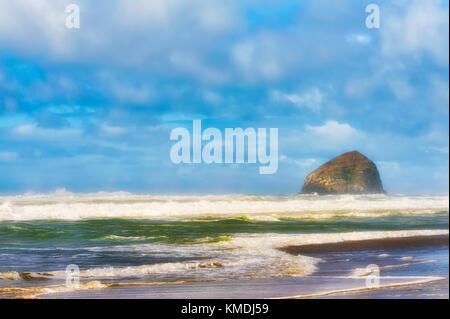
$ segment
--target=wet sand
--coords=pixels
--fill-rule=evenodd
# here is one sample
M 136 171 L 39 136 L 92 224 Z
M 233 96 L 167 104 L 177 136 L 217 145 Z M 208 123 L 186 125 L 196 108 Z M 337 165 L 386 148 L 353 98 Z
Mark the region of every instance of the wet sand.
M 444 235 L 408 237 L 375 239 L 339 242 L 335 243 L 314 244 L 298 246 L 291 246 L 280 248 L 282 250 L 292 254 L 301 254 L 312 255 L 320 253 L 328 253 L 344 251 L 382 250 L 391 249 L 398 249 L 412 247 L 423 247 L 441 245 L 449 245 L 449 234 Z
M 355 276 L 355 269 L 363 273 L 367 265 L 378 265 L 380 273 L 380 287 L 374 289 L 365 287 L 358 289 L 337 290 L 322 294 L 306 296 L 308 298 L 353 299 L 415 299 L 420 298 L 449 299 L 449 268 L 448 257 L 449 237 L 445 235 L 378 239 L 372 240 L 350 241 L 339 243 L 283 247 L 283 250 L 287 252 L 317 257 L 322 259 L 318 271 L 311 277 L 334 276 Z M 429 280 L 434 276 L 438 276 L 442 279 L 405 284 L 400 284 L 389 286 L 387 282 L 382 283 L 387 277 L 400 279 L 404 279 L 408 276 L 428 276 Z M 297 298 L 305 298 L 301 296 Z
M 337 293 L 315 297 L 319 299 L 449 299 L 449 282 L 447 277 L 446 279 L 433 281 L 426 283 L 410 285 L 405 285 L 387 288 L 372 289 L 370 290 L 353 291 Z

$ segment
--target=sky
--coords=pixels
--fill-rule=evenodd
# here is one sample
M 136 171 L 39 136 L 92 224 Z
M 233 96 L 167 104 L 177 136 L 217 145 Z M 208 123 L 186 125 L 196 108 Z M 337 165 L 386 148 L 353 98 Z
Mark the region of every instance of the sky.
M 292 0 L 95 0 L 0 0 L 0 193 L 50 192 L 60 189 L 77 192 L 120 191 L 162 194 L 208 194 L 231 193 L 258 194 L 294 194 L 300 191 L 306 175 L 328 160 L 346 151 L 358 150 L 376 163 L 386 190 L 391 194 L 449 194 L 449 1 L 395 0 L 391 1 L 333 0 L 296 1 Z M 192 120 L 201 120 L 203 128 L 278 128 L 279 148 L 279 168 L 274 175 L 260 175 L 259 164 L 173 164 L 170 159 L 170 131 L 178 126 L 192 129 Z M 65 7 L 72 2 L 80 7 L 80 29 L 67 29 Z M 380 28 L 367 28 L 365 8 L 372 2 L 380 7 Z

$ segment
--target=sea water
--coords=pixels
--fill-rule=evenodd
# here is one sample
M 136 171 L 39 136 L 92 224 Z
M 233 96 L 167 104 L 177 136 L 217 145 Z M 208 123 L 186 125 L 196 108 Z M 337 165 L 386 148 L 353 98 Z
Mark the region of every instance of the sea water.
M 271 280 L 275 278 L 313 278 L 327 261 L 327 256 L 293 255 L 279 249 L 287 246 L 317 243 L 331 243 L 372 239 L 448 234 L 448 196 L 417 196 L 357 195 L 317 196 L 312 195 L 282 196 L 257 196 L 235 195 L 205 196 L 172 196 L 136 195 L 123 193 L 72 194 L 65 191 L 51 194 L 30 194 L 0 197 L 0 297 L 33 297 L 76 290 L 97 290 L 106 291 L 110 288 L 130 285 L 181 285 L 191 283 L 231 282 L 242 280 Z M 80 286 L 73 288 L 65 285 L 67 265 L 75 265 L 79 268 Z M 448 275 L 448 262 L 446 268 L 420 266 L 414 274 L 424 276 Z M 369 256 L 369 251 L 351 255 L 355 261 L 345 275 L 353 274 L 365 265 L 363 256 Z M 411 260 L 406 256 L 398 256 L 397 268 L 404 268 L 427 259 Z M 448 257 L 448 248 L 435 251 Z M 430 249 L 426 254 L 434 254 Z

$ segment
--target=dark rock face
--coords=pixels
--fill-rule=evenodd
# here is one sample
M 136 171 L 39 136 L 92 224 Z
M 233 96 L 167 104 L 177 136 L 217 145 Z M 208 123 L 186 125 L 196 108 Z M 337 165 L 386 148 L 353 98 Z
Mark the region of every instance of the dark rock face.
M 379 173 L 375 164 L 366 157 L 357 151 L 352 151 L 341 155 L 332 159 L 308 175 L 305 180 L 301 193 L 306 194 L 310 194 L 314 193 L 321 194 L 362 194 L 385 193 L 383 189 Z

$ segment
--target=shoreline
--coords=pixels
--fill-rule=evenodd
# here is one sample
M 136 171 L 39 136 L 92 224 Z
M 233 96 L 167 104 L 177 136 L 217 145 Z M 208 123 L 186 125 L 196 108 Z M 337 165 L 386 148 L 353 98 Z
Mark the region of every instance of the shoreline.
M 440 235 L 416 236 L 357 240 L 329 243 L 298 245 L 290 245 L 279 249 L 283 251 L 295 255 L 302 255 L 320 258 L 324 261 L 319 264 L 318 269 L 312 276 L 321 277 L 339 273 L 343 276 L 365 279 L 364 275 L 356 275 L 354 266 L 358 263 L 363 267 L 368 264 L 378 264 L 380 271 L 380 280 L 394 278 L 402 280 L 410 278 L 407 282 L 385 282 L 376 287 L 368 287 L 364 285 L 343 289 L 338 289 L 309 294 L 302 294 L 283 297 L 280 299 L 337 298 L 367 298 L 371 299 L 384 298 L 391 295 L 397 298 L 414 298 L 432 295 L 447 298 L 449 293 L 448 263 L 446 273 L 432 274 L 421 268 L 426 266 L 428 262 L 435 263 L 437 260 L 415 260 L 421 252 L 425 251 L 429 253 L 442 249 L 448 249 L 449 243 L 449 233 Z M 350 258 L 351 268 L 343 269 L 347 265 L 332 260 L 341 258 Z M 404 255 L 410 262 L 402 264 L 403 260 L 397 257 Z M 407 276 L 401 269 L 407 270 Z M 413 256 L 414 258 L 405 256 Z
M 449 234 L 445 234 L 443 235 L 417 236 L 375 239 L 355 240 L 346 241 L 331 243 L 307 244 L 305 245 L 291 245 L 278 248 L 282 251 L 295 255 L 303 254 L 301 255 L 344 252 L 349 251 L 347 252 L 370 250 L 403 249 L 401 248 L 417 248 L 431 246 L 449 246 Z
M 318 252 L 321 258 L 326 256 L 316 272 L 310 276 L 260 278 L 241 280 L 184 283 L 179 285 L 171 285 L 167 284 L 146 286 L 142 285 L 135 286 L 125 284 L 107 289 L 76 291 L 38 296 L 43 299 L 62 298 L 146 298 L 155 299 L 164 298 L 171 299 L 175 298 L 190 299 L 226 299 L 230 298 L 251 299 L 295 299 L 318 298 L 344 298 L 350 293 L 356 298 L 385 298 L 394 294 L 411 298 L 425 298 L 429 296 L 444 297 L 448 298 L 448 239 L 447 235 L 438 235 L 398 238 L 393 238 L 374 240 L 351 241 L 347 243 L 334 243 L 333 247 L 342 250 L 331 253 Z M 380 268 L 380 284 L 376 287 L 366 287 L 366 276 L 355 275 L 353 271 L 359 267 L 364 267 L 374 263 L 378 264 Z M 373 248 L 373 242 L 383 243 L 372 251 L 366 252 L 365 248 Z M 348 252 L 348 246 L 362 250 Z M 310 246 L 321 246 L 321 250 L 325 244 L 318 245 L 304 245 L 311 251 Z M 436 269 L 439 261 L 440 270 Z M 409 262 L 405 263 L 405 256 Z
M 439 281 L 444 281 L 447 279 L 444 277 L 433 277 L 429 278 L 413 281 L 404 283 L 395 283 L 391 284 L 381 285 L 377 287 L 361 287 L 330 291 L 319 293 L 307 295 L 290 296 L 286 297 L 276 298 L 271 299 L 315 299 L 315 298 L 331 296 L 336 295 L 341 295 L 350 293 L 354 293 L 356 295 L 359 293 L 370 292 L 377 291 L 385 289 L 400 288 L 404 288 L 413 286 L 433 283 Z

